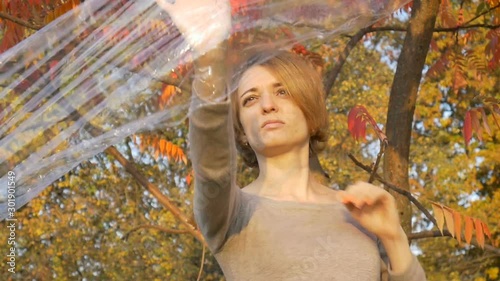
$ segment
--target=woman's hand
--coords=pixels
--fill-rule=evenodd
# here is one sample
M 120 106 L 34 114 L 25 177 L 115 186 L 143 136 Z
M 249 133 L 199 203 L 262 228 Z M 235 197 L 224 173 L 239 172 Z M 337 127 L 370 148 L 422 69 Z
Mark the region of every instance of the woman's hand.
M 393 274 L 402 274 L 407 271 L 414 258 L 411 253 L 406 235 L 400 224 L 400 221 L 394 197 L 382 188 L 363 182 L 359 182 L 350 186 L 344 191 L 340 191 L 338 194 L 339 199 L 344 203 L 351 214 L 364 228 L 377 236 L 381 241 L 385 248 L 390 261 L 390 269 Z
M 339 199 L 344 203 L 351 214 L 363 227 L 377 236 L 380 240 L 400 238 L 402 232 L 401 231 L 400 221 L 394 197 L 383 189 L 365 182 L 358 182 L 348 187 L 345 191 L 339 191 Z
M 223 41 L 228 38 L 231 27 L 231 8 L 229 0 L 180 0 L 174 1 L 170 0 L 156 0 L 157 4 L 169 14 L 172 20 L 182 34 L 193 49 L 201 55 L 214 48 Z

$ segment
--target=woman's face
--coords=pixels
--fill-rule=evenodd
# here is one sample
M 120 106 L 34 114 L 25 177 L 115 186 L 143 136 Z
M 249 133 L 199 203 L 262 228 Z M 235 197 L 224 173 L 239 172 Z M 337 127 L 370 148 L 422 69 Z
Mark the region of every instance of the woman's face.
M 239 110 L 239 117 L 246 139 L 256 154 L 270 157 L 296 149 L 308 147 L 309 143 L 309 131 L 306 119 L 303 113 L 292 98 L 283 84 L 275 78 L 273 74 L 263 66 L 253 66 L 244 73 L 239 83 L 237 94 Z

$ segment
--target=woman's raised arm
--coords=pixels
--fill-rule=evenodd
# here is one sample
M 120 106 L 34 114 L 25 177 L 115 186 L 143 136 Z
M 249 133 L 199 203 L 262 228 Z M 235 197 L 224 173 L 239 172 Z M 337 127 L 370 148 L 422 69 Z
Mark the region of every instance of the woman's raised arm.
M 228 229 L 239 207 L 240 191 L 235 182 L 236 152 L 234 135 L 230 115 L 230 102 L 224 98 L 226 90 L 225 76 L 225 69 L 216 58 L 220 57 L 225 48 L 221 48 L 208 53 L 196 61 L 197 75 L 193 84 L 193 93 L 189 126 L 190 154 L 195 174 L 195 185 L 194 206 L 195 218 L 212 251 L 217 252 L 224 243 Z
M 197 223 L 211 250 L 215 253 L 223 246 L 230 225 L 239 207 L 239 197 L 240 191 L 235 182 L 235 166 L 236 152 L 230 113 L 230 103 L 227 97 L 227 75 L 224 61 L 226 56 L 226 40 L 229 34 L 231 22 L 230 17 L 230 6 L 228 1 L 214 0 L 179 0 L 174 5 L 164 0 L 157 0 L 158 4 L 168 13 L 189 44 L 196 57 L 194 62 L 195 74 L 190 112 L 189 127 L 190 156 L 195 174 L 194 212 Z

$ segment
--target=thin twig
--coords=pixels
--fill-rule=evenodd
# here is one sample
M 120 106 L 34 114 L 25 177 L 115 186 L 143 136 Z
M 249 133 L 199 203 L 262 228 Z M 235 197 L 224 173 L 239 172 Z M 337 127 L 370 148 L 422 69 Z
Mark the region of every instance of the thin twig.
M 133 176 L 135 180 L 153 195 L 158 201 L 162 205 L 173 214 L 176 219 L 182 224 L 187 227 L 187 231 L 203 244 L 206 242 L 203 236 L 198 228 L 190 222 L 189 218 L 174 204 L 170 198 L 162 193 L 158 186 L 150 182 L 146 176 L 136 167 L 135 163 L 128 161 L 114 146 L 110 146 L 104 151 L 113 156 L 123 167 L 127 172 Z M 78 110 L 68 103 L 66 99 L 62 98 L 60 103 L 63 107 L 72 112 L 71 116 L 74 118 L 73 120 L 85 119 Z M 87 131 L 93 136 L 102 135 L 102 130 L 87 121 Z
M 389 183 L 382 179 L 379 175 L 375 173 L 375 179 L 382 183 L 389 188 L 403 195 L 409 199 L 418 209 L 424 213 L 427 218 L 436 226 L 438 225 L 436 220 L 422 204 L 409 192 Z M 445 236 L 453 237 L 449 231 L 444 230 L 442 236 L 440 231 L 425 231 L 417 233 L 412 233 L 408 235 L 408 239 L 410 240 L 426 238 L 434 237 Z M 370 167 L 362 163 L 355 158 L 352 154 L 348 154 L 349 158 L 358 166 L 364 170 L 371 173 L 372 171 Z M 497 253 L 500 253 L 500 249 L 490 245 L 485 244 L 484 249 Z M 480 247 L 476 240 L 474 238 L 470 243 L 475 246 Z M 465 241 L 465 239 L 462 235 L 462 240 Z
M 205 244 L 203 244 L 203 248 L 202 255 L 201 263 L 198 275 L 197 281 L 199 281 L 201 277 L 203 271 L 205 256 L 206 248 Z
M 481 13 L 472 18 L 463 24 L 466 25 L 470 23 L 480 17 L 500 7 L 500 4 L 495 5 L 497 6 L 492 7 L 488 10 Z
M 471 24 L 473 25 L 465 25 L 453 27 L 436 27 L 433 32 L 455 32 L 459 30 L 469 29 L 474 28 L 480 28 L 495 29 L 500 27 L 500 25 L 477 24 L 476 24 Z M 367 33 L 372 32 L 391 31 L 406 32 L 408 27 L 404 26 L 382 26 L 380 27 L 372 27 L 367 29 Z
M 380 161 L 384 153 L 387 146 L 387 142 L 388 141 L 380 140 L 380 149 L 374 166 L 371 173 L 370 172 L 370 177 L 368 181 L 370 183 L 372 183 L 377 172 Z
M 447 230 L 443 230 L 443 234 L 442 235 L 440 231 L 425 231 L 414 233 L 409 234 L 408 237 L 409 240 L 415 240 L 428 238 L 443 237 L 453 237 L 451 233 Z M 485 243 L 484 248 L 484 249 L 494 253 L 498 255 L 500 255 L 500 249 L 491 245 Z M 475 238 L 471 240 L 471 245 L 473 245 L 476 247 L 481 247 Z M 462 241 L 465 241 L 465 238 L 463 234 L 462 237 Z
M 28 22 L 13 16 L 7 13 L 3 12 L 0 11 L 0 18 L 2 18 L 13 22 L 17 24 L 25 27 L 30 29 L 37 30 L 41 29 L 41 27 L 39 26 L 34 25 Z
M 175 234 L 184 234 L 191 233 L 187 230 L 171 229 L 160 226 L 154 225 L 141 225 L 137 226 L 127 232 L 124 237 L 123 240 L 127 240 L 130 235 L 131 234 L 136 231 L 140 229 L 153 229 L 161 231 L 166 233 Z
M 163 194 L 158 187 L 149 181 L 146 176 L 137 169 L 134 163 L 128 161 L 114 146 L 110 146 L 104 151 L 107 153 L 115 157 L 115 158 L 125 169 L 131 175 L 147 190 L 158 200 L 158 202 L 171 212 L 177 220 L 187 227 L 189 232 L 201 242 L 206 243 L 201 233 L 197 227 L 191 224 L 187 216 L 173 203 L 171 199 Z
M 378 181 L 380 182 L 390 189 L 406 197 L 435 225 L 438 225 L 436 220 L 422 204 L 408 191 L 400 188 L 384 180 L 382 177 L 375 173 L 375 174 L 374 178 Z M 356 159 L 352 154 L 348 154 L 348 157 L 358 166 L 364 170 L 370 173 L 372 172 L 372 170 L 369 166 L 365 165 Z
M 367 32 L 367 29 L 362 29 L 353 36 L 351 38 L 340 55 L 337 62 L 334 67 L 325 73 L 324 89 L 326 94 L 325 97 L 327 97 L 331 91 L 331 90 L 345 63 L 350 53 Z

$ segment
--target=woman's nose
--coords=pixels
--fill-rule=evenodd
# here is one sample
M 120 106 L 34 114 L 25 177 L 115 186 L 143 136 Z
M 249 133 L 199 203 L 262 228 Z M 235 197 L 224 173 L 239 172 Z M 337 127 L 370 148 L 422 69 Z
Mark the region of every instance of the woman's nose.
M 262 95 L 261 100 L 261 105 L 263 112 L 264 113 L 278 112 L 278 107 L 277 102 L 275 99 L 274 95 L 265 93 L 265 94 Z

